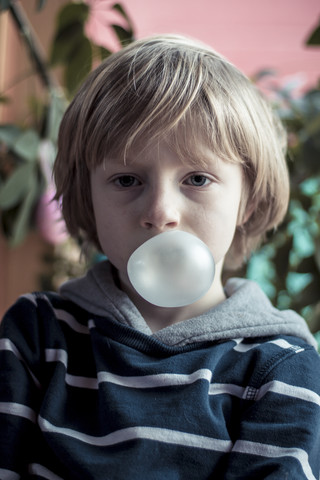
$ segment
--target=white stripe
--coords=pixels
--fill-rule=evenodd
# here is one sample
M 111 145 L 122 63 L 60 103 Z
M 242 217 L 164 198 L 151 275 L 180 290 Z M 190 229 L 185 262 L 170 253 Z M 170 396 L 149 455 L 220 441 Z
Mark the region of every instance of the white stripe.
M 269 392 L 271 392 L 288 396 L 310 402 L 320 406 L 320 396 L 316 393 L 306 388 L 295 386 L 276 380 L 263 385 L 259 390 L 249 386 L 245 388 L 234 384 L 224 384 L 214 383 L 209 386 L 209 395 L 229 394 L 241 398 L 246 398 L 249 390 L 251 400 L 258 401 Z
M 89 330 L 95 328 L 96 328 L 96 326 L 94 320 L 90 319 L 88 322 L 88 326 Z
M 162 374 L 139 376 L 121 376 L 108 372 L 98 372 L 98 379 L 91 377 L 77 376 L 66 373 L 66 383 L 72 386 L 94 389 L 98 388 L 98 384 L 104 383 L 106 382 L 130 388 L 150 388 L 185 385 L 193 383 L 199 380 L 204 380 L 211 383 L 212 373 L 209 369 L 200 369 L 188 375 L 186 374 Z M 67 368 L 67 352 L 61 349 L 45 349 L 45 356 L 47 362 L 61 362 Z
M 22 404 L 20 404 L 12 402 L 0 402 L 0 413 L 9 414 L 9 415 L 13 415 L 25 418 L 33 422 L 34 423 L 36 423 L 36 419 L 37 417 L 35 411 L 34 411 L 30 408 Z
M 320 396 L 314 392 L 303 387 L 294 386 L 280 381 L 275 380 L 268 383 L 262 386 L 258 391 L 255 397 L 255 400 L 260 400 L 266 393 L 271 392 L 280 394 L 296 398 L 313 403 L 320 406 Z
M 56 475 L 56 474 L 49 470 L 45 467 L 39 464 L 30 464 L 28 470 L 30 474 L 37 475 L 43 478 L 50 480 L 63 480 L 62 477 Z
M 227 394 L 235 396 L 240 398 L 244 398 L 245 396 L 245 388 L 234 384 L 225 384 L 215 383 L 210 385 L 209 391 L 209 395 L 214 395 Z
M 68 385 L 81 388 L 98 389 L 98 382 L 96 378 L 73 375 L 66 373 L 65 380 Z M 68 355 L 66 351 L 62 349 L 45 349 L 45 357 L 47 362 L 59 362 L 63 364 L 67 369 L 68 359 Z
M 20 361 L 21 361 L 28 371 L 33 380 L 35 384 L 38 388 L 42 388 L 40 383 L 31 371 L 21 355 L 19 351 L 12 341 L 10 339 L 6 338 L 2 338 L 1 340 L 0 338 L 0 350 L 5 351 L 9 351 L 13 353 L 18 359 Z
M 28 300 L 36 306 L 37 306 L 37 304 L 36 299 L 34 295 L 30 293 L 27 293 L 22 295 L 21 294 L 20 298 L 24 298 Z
M 147 427 L 141 426 L 131 427 L 116 431 L 104 436 L 91 436 L 78 431 L 53 425 L 43 418 L 39 416 L 39 423 L 42 431 L 54 433 L 68 436 L 85 443 L 97 446 L 111 446 L 128 441 L 136 439 L 144 439 L 156 441 L 164 443 L 180 445 L 208 450 L 227 452 L 232 449 L 232 442 L 228 440 L 222 440 L 189 433 L 166 429 L 153 427 Z
M 290 349 L 288 348 L 294 349 L 296 353 L 300 353 L 300 352 L 304 351 L 304 348 L 293 345 L 283 339 L 275 339 L 277 340 L 272 340 L 264 343 L 269 344 L 273 344 L 278 346 L 281 348 L 286 349 Z M 240 342 L 238 341 L 240 340 L 235 340 L 238 344 L 232 349 L 241 353 L 244 353 L 261 345 L 261 343 L 256 343 L 250 344 L 242 343 L 242 338 Z
M 67 367 L 68 357 L 67 353 L 65 350 L 61 349 L 51 349 L 47 348 L 46 350 L 45 348 L 45 358 L 47 362 L 60 362 L 66 367 Z
M 295 458 L 300 463 L 302 468 L 305 475 L 308 480 L 316 480 L 309 464 L 308 455 L 304 450 L 297 448 L 288 448 L 265 444 L 242 440 L 237 440 L 232 451 L 236 452 L 254 455 L 258 455 L 263 457 L 274 458 L 285 457 L 287 456 Z
M 98 380 L 95 378 L 86 377 L 67 374 L 66 375 L 66 383 L 71 386 L 75 387 L 93 389 L 98 389 Z
M 291 344 L 285 340 L 283 339 L 277 339 L 269 342 L 267 343 L 271 343 L 276 345 L 280 347 L 281 348 L 286 349 L 290 348 L 294 350 L 295 350 L 296 353 L 299 353 L 305 350 L 303 349 L 305 348 Z
M 98 378 L 73 375 L 66 373 L 66 383 L 71 386 L 82 388 L 98 389 L 98 384 L 107 382 L 131 388 L 150 388 L 170 386 L 176 386 L 190 384 L 202 379 L 211 382 L 212 372 L 207 369 L 201 369 L 188 375 L 182 374 L 161 374 L 141 376 L 121 376 L 103 371 L 98 373 Z M 45 349 L 45 357 L 47 362 L 61 362 L 67 369 L 68 357 L 67 352 L 62 349 Z
M 21 361 L 23 361 L 23 359 L 19 351 L 15 345 L 10 339 L 6 338 L 2 338 L 1 340 L 0 338 L 0 350 L 6 351 L 10 351 Z
M 73 330 L 79 333 L 86 334 L 90 333 L 89 332 L 89 328 L 87 326 L 83 325 L 76 320 L 73 316 L 64 310 L 60 309 L 54 309 L 54 311 L 58 319 L 66 323 Z
M 20 479 L 20 475 L 12 471 L 5 469 L 0 468 L 0 476 L 1 480 L 18 480 Z
M 186 374 L 162 374 L 139 376 L 132 376 L 128 377 L 116 375 L 108 372 L 98 372 L 98 379 L 99 383 L 108 382 L 131 388 L 149 388 L 184 385 L 193 383 L 199 380 L 205 380 L 211 383 L 212 373 L 209 369 L 201 369 L 188 375 Z
M 259 343 L 257 343 L 249 344 L 240 343 L 233 347 L 233 350 L 238 351 L 236 352 L 244 353 L 250 350 L 255 348 L 261 344 Z

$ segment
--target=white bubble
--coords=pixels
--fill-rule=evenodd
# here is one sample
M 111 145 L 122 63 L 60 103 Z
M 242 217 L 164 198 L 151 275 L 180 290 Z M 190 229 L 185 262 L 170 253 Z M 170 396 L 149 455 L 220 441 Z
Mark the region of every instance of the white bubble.
M 215 265 L 213 257 L 208 247 L 198 238 L 188 233 L 181 231 L 172 231 L 160 234 L 150 239 L 133 252 L 128 261 L 127 269 L 129 278 L 136 291 L 146 300 L 155 305 L 163 307 L 178 307 L 192 304 L 203 296 L 210 288 L 214 279 Z

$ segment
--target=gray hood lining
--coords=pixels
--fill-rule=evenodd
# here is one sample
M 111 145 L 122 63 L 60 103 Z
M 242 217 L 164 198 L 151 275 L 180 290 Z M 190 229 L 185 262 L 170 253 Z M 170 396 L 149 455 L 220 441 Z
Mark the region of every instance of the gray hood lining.
M 209 341 L 215 341 L 242 338 L 249 338 L 280 335 L 290 335 L 299 337 L 316 348 L 316 342 L 309 330 L 305 321 L 296 313 L 290 310 L 280 311 L 273 307 L 269 300 L 257 284 L 248 280 L 237 278 L 229 279 L 225 286 L 226 300 L 202 315 L 175 324 L 153 333 L 135 306 L 126 294 L 117 287 L 113 279 L 112 268 L 108 260 L 97 264 L 82 278 L 71 280 L 62 285 L 60 289 L 60 294 L 94 315 L 114 319 L 158 340 L 167 345 L 174 346 L 183 346 L 191 343 Z

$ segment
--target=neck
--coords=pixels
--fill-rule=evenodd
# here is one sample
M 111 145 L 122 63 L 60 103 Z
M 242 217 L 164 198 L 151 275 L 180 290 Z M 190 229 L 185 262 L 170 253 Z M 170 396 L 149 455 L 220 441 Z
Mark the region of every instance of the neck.
M 168 308 L 155 306 L 146 301 L 134 290 L 130 284 L 121 282 L 121 288 L 125 291 L 136 306 L 153 333 L 174 324 L 200 315 L 204 313 L 220 303 L 226 299 L 221 279 L 222 263 L 221 264 L 217 264 L 214 282 L 207 293 L 199 300 L 190 305 L 182 307 Z

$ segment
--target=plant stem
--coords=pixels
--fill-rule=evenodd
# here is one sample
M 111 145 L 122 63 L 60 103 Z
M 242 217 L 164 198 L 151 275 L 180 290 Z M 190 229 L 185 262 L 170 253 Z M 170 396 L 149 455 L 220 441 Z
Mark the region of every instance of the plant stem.
M 32 32 L 32 27 L 19 2 L 15 0 L 12 0 L 10 3 L 9 10 L 16 25 L 20 33 L 23 38 L 31 59 L 35 66 L 37 72 L 41 80 L 45 87 L 49 90 L 57 86 L 56 83 L 50 74 L 46 66 L 46 62 L 43 55 L 41 47 L 33 31 Z

